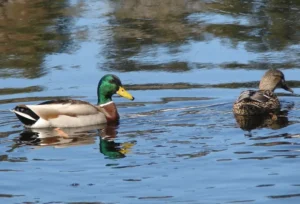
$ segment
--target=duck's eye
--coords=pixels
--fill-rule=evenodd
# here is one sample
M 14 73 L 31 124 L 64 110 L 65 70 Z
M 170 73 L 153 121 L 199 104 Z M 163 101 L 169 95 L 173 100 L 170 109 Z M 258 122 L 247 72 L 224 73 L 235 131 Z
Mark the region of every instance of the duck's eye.
M 115 83 L 115 81 L 116 80 L 112 79 L 108 82 L 113 83 Z

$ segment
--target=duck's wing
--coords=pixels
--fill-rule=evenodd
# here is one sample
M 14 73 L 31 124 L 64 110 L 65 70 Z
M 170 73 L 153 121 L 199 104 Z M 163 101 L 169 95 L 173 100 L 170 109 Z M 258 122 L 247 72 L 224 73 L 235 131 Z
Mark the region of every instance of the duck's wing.
M 264 103 L 268 101 L 273 97 L 273 93 L 272 93 L 269 91 L 262 91 L 246 90 L 248 91 L 243 91 L 240 95 L 237 101 L 237 102 L 246 101 L 255 101 L 259 102 Z
M 39 116 L 45 119 L 54 118 L 59 116 L 60 115 L 66 115 L 71 117 L 75 117 L 83 115 L 91 115 L 96 114 L 98 113 L 98 109 L 93 105 L 87 102 L 78 100 L 73 100 L 67 99 L 65 100 L 56 100 L 48 101 L 41 103 L 37 105 L 27 105 L 27 107 L 37 114 Z
M 37 105 L 18 105 L 11 111 L 14 112 L 23 123 L 26 119 L 26 123 L 30 123 L 30 121 L 34 122 L 38 120 L 40 118 L 47 120 L 59 117 L 60 115 L 64 115 L 72 117 L 76 117 L 86 115 L 93 115 L 98 113 L 99 109 L 95 106 L 89 103 L 84 101 L 76 100 L 64 99 L 66 100 L 53 100 L 44 102 Z

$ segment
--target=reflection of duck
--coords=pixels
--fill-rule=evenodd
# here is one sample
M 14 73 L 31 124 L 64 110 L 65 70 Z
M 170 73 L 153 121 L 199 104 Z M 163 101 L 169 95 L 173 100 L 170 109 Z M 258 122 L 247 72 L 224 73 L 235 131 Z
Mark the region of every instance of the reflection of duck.
M 250 131 L 257 128 L 262 128 L 279 129 L 287 126 L 288 124 L 288 118 L 286 114 L 281 114 L 277 116 L 275 120 L 274 117 L 273 117 L 269 115 L 257 116 L 249 116 L 235 115 L 236 122 L 237 122 L 240 128 L 246 131 Z
M 132 147 L 136 142 L 135 141 L 131 142 L 119 143 L 114 142 L 114 140 L 117 134 L 116 127 L 117 126 L 109 126 L 109 124 L 106 128 L 101 130 L 100 137 L 100 141 L 99 146 L 100 152 L 106 156 L 111 159 L 122 158 L 124 158 L 126 154 L 130 152 L 130 150 Z
M 63 128 L 59 130 L 52 128 L 26 129 L 21 133 L 18 139 L 17 143 L 25 145 L 43 146 L 66 147 L 81 145 L 91 144 L 95 143 L 95 136 L 99 135 L 99 129 L 103 129 L 106 127 L 106 123 L 101 125 L 89 126 L 73 128 Z
M 23 124 L 27 127 L 34 128 L 59 127 L 78 127 L 94 125 L 117 121 L 120 118 L 116 107 L 112 99 L 112 95 L 116 93 L 128 99 L 135 100 L 122 86 L 120 79 L 114 75 L 106 75 L 101 78 L 98 84 L 97 92 L 98 96 L 98 104 L 96 106 L 84 101 L 67 99 L 47 101 L 37 105 L 18 105 L 12 110 Z
M 269 113 L 273 114 L 275 112 L 279 111 L 280 107 L 280 103 L 277 97 L 273 92 L 276 88 L 282 88 L 293 93 L 293 90 L 287 86 L 284 75 L 280 70 L 270 69 L 265 73 L 260 82 L 258 91 L 251 90 L 243 91 L 233 106 L 233 110 L 234 114 L 241 115 L 257 115 Z
M 109 158 L 123 158 L 130 150 L 135 143 L 136 142 L 115 143 L 114 140 L 117 135 L 117 125 L 109 125 L 103 124 L 101 125 L 80 127 L 76 128 L 62 128 L 58 130 L 54 128 L 40 129 L 26 129 L 20 133 L 20 137 L 16 141 L 16 145 L 12 149 L 12 150 L 20 146 L 26 145 L 41 146 L 53 146 L 57 148 L 61 148 L 80 145 L 95 144 L 95 136 L 99 136 L 100 132 L 100 140 L 99 142 L 100 152 Z

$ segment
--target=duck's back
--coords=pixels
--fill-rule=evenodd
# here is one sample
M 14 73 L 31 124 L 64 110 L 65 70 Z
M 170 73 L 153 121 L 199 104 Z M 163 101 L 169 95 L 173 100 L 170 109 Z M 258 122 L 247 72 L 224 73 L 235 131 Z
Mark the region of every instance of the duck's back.
M 79 127 L 100 124 L 107 122 L 106 118 L 104 114 L 99 107 L 97 107 L 87 102 L 78 100 L 62 99 L 64 100 L 56 100 L 48 101 L 41 103 L 37 105 L 18 105 L 12 110 L 26 127 L 35 128 L 58 127 Z
M 272 91 L 266 90 L 262 90 L 256 91 L 252 90 L 248 90 L 242 92 L 239 97 L 236 101 L 233 106 L 233 110 L 234 114 L 241 115 L 257 115 L 264 114 L 276 111 L 281 108 L 280 107 L 280 103 L 277 97 Z

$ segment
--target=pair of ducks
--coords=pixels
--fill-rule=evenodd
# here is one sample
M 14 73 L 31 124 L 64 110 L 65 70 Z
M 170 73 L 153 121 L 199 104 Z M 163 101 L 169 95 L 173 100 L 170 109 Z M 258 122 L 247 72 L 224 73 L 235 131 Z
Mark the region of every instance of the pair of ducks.
M 119 115 L 116 106 L 112 100 L 112 95 L 117 94 L 130 100 L 134 100 L 134 97 L 124 89 L 120 80 L 117 76 L 109 74 L 102 77 L 99 82 L 97 90 L 98 98 L 98 105 L 93 105 L 84 101 L 67 99 L 47 101 L 36 105 L 18 105 L 12 110 L 23 124 L 26 127 L 33 128 L 62 127 L 79 127 L 114 122 L 118 121 Z M 277 97 L 273 92 L 276 88 L 282 88 L 293 93 L 293 90 L 287 86 L 284 75 L 281 71 L 273 69 L 266 71 L 260 82 L 259 89 L 258 91 L 251 90 L 243 91 L 232 107 L 235 115 L 244 115 L 248 116 L 252 115 L 271 114 L 275 114 L 280 108 L 280 103 Z

